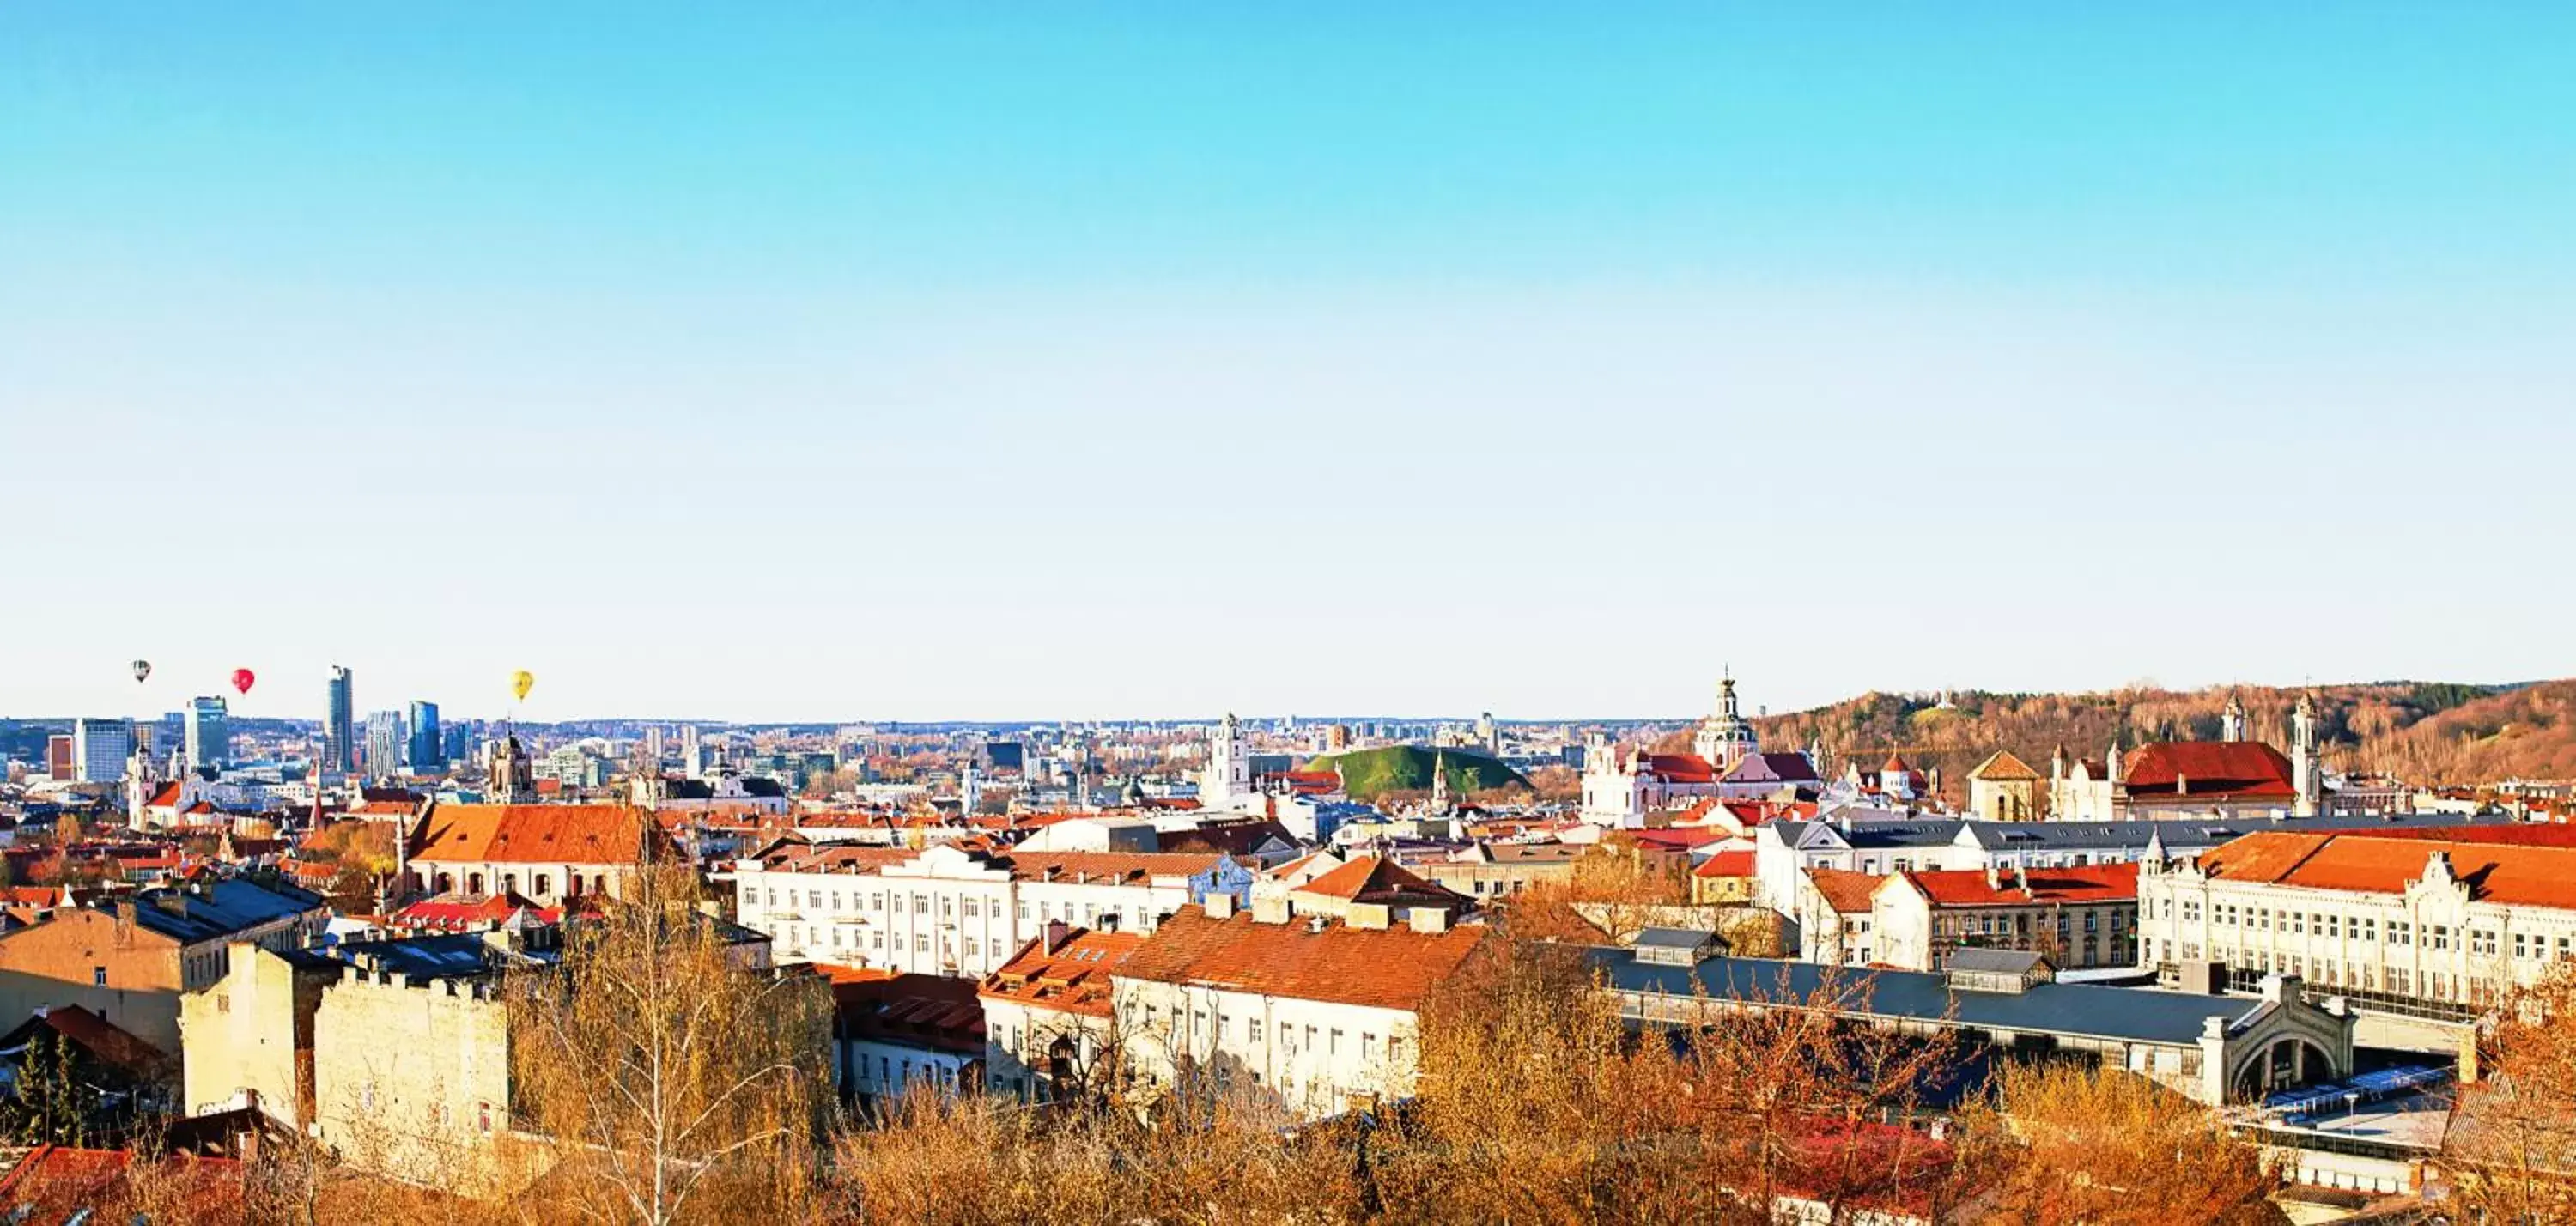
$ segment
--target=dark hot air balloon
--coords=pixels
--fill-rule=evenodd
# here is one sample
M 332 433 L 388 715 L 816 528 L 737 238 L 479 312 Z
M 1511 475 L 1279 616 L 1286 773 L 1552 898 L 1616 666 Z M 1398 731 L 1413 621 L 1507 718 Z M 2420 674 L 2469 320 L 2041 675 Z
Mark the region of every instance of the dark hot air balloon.
M 152 666 L 149 661 L 140 659 L 132 661 L 131 668 L 135 681 L 139 684 L 145 681 L 151 672 Z

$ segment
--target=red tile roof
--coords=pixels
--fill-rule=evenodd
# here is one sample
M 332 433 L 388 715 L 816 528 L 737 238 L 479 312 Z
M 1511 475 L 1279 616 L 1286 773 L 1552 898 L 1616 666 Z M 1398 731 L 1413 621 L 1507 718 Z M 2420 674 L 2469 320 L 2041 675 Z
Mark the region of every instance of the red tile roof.
M 1871 897 L 1887 876 L 1822 867 L 1804 869 L 1810 880 L 1829 905 L 1839 914 L 1856 914 L 1872 911 Z
M 981 980 L 980 997 L 1102 1018 L 1113 1015 L 1111 977 L 1147 939 L 1143 934 L 1076 929 L 1070 929 L 1053 952 L 1046 951 L 1044 938 L 1030 941 L 1007 963 Z
M 1086 881 L 1104 884 L 1131 878 L 1140 882 L 1156 877 L 1189 877 L 1205 872 L 1227 857 L 1219 853 L 1177 853 L 1033 851 L 1013 850 L 1001 859 L 1017 880 Z
M 39 1221 L 59 1221 L 76 1212 L 120 1204 L 127 1196 L 126 1171 L 133 1160 L 132 1152 L 40 1145 L 26 1154 L 0 1180 L 0 1204 L 33 1207 Z M 172 1155 L 159 1160 L 165 1175 L 154 1197 L 161 1211 L 153 1218 L 227 1224 L 248 1219 L 242 1209 L 243 1173 L 238 1160 Z
M 1376 856 L 1360 856 L 1296 888 L 1293 892 L 1356 902 L 1398 902 L 1414 899 L 1449 901 L 1456 899 L 1453 893 L 1412 873 L 1391 860 Z
M 2290 762 L 2279 751 L 2258 742 L 2172 742 L 2147 744 L 2122 757 L 2123 781 L 2131 797 L 2176 794 L 2177 781 L 2188 787 L 2184 795 L 2294 798 L 2296 794 Z
M 435 863 L 627 864 L 637 861 L 645 829 L 652 828 L 645 812 L 621 805 L 440 805 L 434 806 L 417 835 L 412 861 Z
M 1693 870 L 1694 875 L 1703 878 L 1745 878 L 1755 876 L 1755 851 L 1748 849 L 1720 851 L 1709 857 Z
M 1413 1011 L 1435 987 L 1452 975 L 1488 934 L 1483 925 L 1465 925 L 1439 933 L 1423 933 L 1402 925 L 1367 930 L 1332 921 L 1317 926 L 1303 917 L 1284 923 L 1261 923 L 1243 911 L 1224 921 L 1210 919 L 1192 904 L 1177 911 L 1117 970 L 1117 978 L 1206 987 L 1304 1000 Z
M 174 1059 L 151 1044 L 78 1005 L 54 1005 L 29 1021 L 11 1036 L 24 1035 L 32 1027 L 42 1025 L 109 1064 L 139 1075 L 155 1076 L 166 1066 L 176 1065 Z
M 2129 901 L 2137 899 L 2137 863 L 2099 865 L 2026 869 L 2019 881 L 2009 872 L 1999 872 L 1991 885 L 1984 870 L 1911 871 L 1902 875 L 1924 893 L 1936 907 L 1988 907 L 2066 905 Z
M 2032 781 L 2041 778 L 2037 772 L 2008 750 L 1998 750 L 1970 772 L 1970 778 L 1992 781 Z
M 2424 877 L 2433 854 L 2447 855 L 2453 876 L 2469 886 L 2473 900 L 2576 911 L 2576 844 L 2526 835 L 2527 842 L 2462 837 L 2434 838 L 2432 832 L 2319 832 L 2263 831 L 2236 839 L 2199 857 L 2199 865 L 2211 878 L 2330 890 L 2402 895 L 2409 881 Z
M 1737 837 L 1722 826 L 1698 826 L 1639 830 L 1628 833 L 1634 844 L 1657 850 L 1685 850 Z
M 1670 783 L 1713 783 L 1716 778 L 1715 769 L 1704 759 L 1694 754 L 1659 754 L 1645 753 L 1637 755 L 1636 764 L 1644 773 L 1656 776 Z
M 841 1031 L 850 1038 L 897 1043 L 958 1054 L 981 1055 L 985 1046 L 985 1025 L 975 983 L 951 977 L 908 973 L 879 976 L 834 977 L 831 984 Z
M 454 932 L 480 930 L 505 920 L 521 910 L 529 911 L 541 922 L 552 923 L 561 920 L 561 909 L 543 908 L 512 891 L 496 895 L 476 896 L 451 893 L 417 901 L 400 909 L 390 918 L 395 927 L 432 929 Z

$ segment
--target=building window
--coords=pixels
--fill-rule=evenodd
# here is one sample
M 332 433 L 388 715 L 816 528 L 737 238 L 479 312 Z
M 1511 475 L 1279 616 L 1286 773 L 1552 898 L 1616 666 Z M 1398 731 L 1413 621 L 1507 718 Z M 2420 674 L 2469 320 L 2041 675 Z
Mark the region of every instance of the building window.
M 107 985 L 107 968 L 103 965 L 93 967 L 93 985 L 103 987 Z
M 537 896 L 541 899 L 552 893 L 551 874 L 540 873 L 534 876 L 534 889 Z

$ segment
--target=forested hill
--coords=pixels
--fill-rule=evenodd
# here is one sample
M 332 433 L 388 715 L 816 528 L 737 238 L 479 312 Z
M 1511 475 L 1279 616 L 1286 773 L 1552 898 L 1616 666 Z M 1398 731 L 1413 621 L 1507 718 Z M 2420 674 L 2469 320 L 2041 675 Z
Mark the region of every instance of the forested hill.
M 2220 687 L 2186 692 L 2150 689 L 2070 694 L 2013 694 L 1961 691 L 1941 696 L 1872 693 L 1814 710 L 1756 719 L 1764 745 L 1782 750 L 1821 745 L 1832 773 L 1856 756 L 1873 769 L 1893 750 L 1915 767 L 1942 771 L 1945 794 L 1962 793 L 1967 772 L 1996 749 L 2008 749 L 2045 775 L 2053 747 L 2063 744 L 2071 755 L 2099 759 L 2116 732 L 2124 746 L 2159 740 L 2215 739 L 2231 691 L 2245 704 L 2251 738 L 2284 747 L 2300 688 Z M 2511 777 L 2576 778 L 2576 679 L 2510 686 L 2409 682 L 2328 685 L 2306 688 L 2317 697 L 2329 768 L 2389 773 L 2422 783 L 2475 783 Z

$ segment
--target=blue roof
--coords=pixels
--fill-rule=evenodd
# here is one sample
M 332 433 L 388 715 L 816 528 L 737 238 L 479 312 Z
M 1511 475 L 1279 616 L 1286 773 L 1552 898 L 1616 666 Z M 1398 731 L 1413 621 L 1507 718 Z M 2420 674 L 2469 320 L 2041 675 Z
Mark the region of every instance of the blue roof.
M 492 973 L 491 948 L 480 933 L 459 933 L 341 944 L 337 949 L 343 961 L 353 963 L 362 957 L 374 957 L 385 971 L 414 978 L 435 979 L 478 977 Z
M 1789 1003 L 1813 998 L 1830 983 L 1850 996 L 1849 1012 L 1973 1027 L 2173 1045 L 2195 1045 L 2210 1017 L 2235 1022 L 2269 1002 L 2100 985 L 2041 982 L 2017 992 L 1954 991 L 1946 975 L 1894 970 L 1866 970 L 1802 962 L 1714 957 L 1686 966 L 1640 962 L 1628 948 L 1596 947 L 1586 951 L 1589 960 L 1613 988 L 1626 992 Z
M 144 928 L 188 944 L 216 940 L 326 906 L 321 895 L 289 885 L 263 885 L 241 878 L 227 878 L 192 887 L 159 887 L 135 895 L 135 923 Z M 101 908 L 112 908 L 115 901 L 102 899 Z

